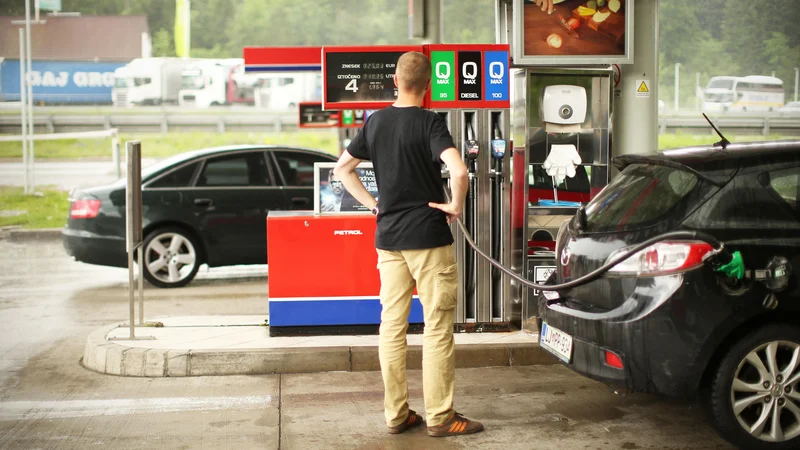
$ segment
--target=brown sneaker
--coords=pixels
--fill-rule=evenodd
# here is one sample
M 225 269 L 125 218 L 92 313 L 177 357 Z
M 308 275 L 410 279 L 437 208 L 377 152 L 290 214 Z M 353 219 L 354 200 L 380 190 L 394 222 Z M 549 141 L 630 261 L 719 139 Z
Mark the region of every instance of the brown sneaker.
M 471 434 L 483 431 L 484 427 L 481 423 L 467 419 L 462 415 L 456 412 L 449 420 L 438 426 L 427 426 L 427 432 L 430 436 L 437 437 L 464 435 Z
M 412 410 L 410 410 L 406 420 L 398 426 L 392 427 L 388 427 L 389 434 L 398 434 L 423 423 L 423 418 L 418 414 Z

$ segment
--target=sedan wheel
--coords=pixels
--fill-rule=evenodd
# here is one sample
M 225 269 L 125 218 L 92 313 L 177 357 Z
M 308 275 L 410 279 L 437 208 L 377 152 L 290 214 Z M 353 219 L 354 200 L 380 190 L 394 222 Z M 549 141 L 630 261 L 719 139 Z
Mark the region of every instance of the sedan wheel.
M 800 442 L 800 356 L 800 328 L 783 325 L 774 325 L 761 329 L 734 345 L 723 360 L 712 388 L 712 419 L 718 429 L 729 441 L 744 448 L 795 448 Z
M 150 234 L 144 243 L 144 255 L 145 277 L 152 284 L 163 288 L 185 286 L 193 279 L 199 268 L 200 263 L 195 243 L 182 229 L 160 229 Z

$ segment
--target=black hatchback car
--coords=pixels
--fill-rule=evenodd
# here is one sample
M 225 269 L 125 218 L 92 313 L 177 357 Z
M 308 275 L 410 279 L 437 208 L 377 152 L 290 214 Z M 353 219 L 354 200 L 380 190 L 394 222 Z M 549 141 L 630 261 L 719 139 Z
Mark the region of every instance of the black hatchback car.
M 207 264 L 211 267 L 253 264 L 265 264 L 267 260 L 266 233 L 266 217 L 270 210 L 313 210 L 314 163 L 319 162 L 335 162 L 336 158 L 329 154 L 304 149 L 257 146 L 233 146 L 194 151 L 175 156 L 146 167 L 142 173 L 144 275 L 149 282 L 158 287 L 179 287 L 188 284 L 195 276 L 201 264 Z M 110 185 L 76 191 L 70 194 L 70 213 L 67 224 L 62 233 L 65 250 L 79 262 L 127 268 L 125 206 L 126 179 L 122 179 Z
M 713 247 L 702 241 L 664 241 L 642 250 L 595 281 L 573 289 L 539 296 L 540 344 L 576 372 L 608 384 L 620 392 L 645 392 L 684 397 L 701 397 L 708 408 L 711 423 L 724 438 L 741 448 L 800 449 L 800 190 L 800 141 L 779 141 L 669 150 L 650 156 L 625 155 L 614 160 L 621 173 L 575 217 L 561 226 L 556 243 L 557 270 L 547 283 L 556 284 L 576 279 L 610 262 L 627 249 L 668 231 L 689 230 L 706 232 L 722 242 L 729 251 L 741 253 L 746 271 L 742 277 L 724 275 L 705 261 Z

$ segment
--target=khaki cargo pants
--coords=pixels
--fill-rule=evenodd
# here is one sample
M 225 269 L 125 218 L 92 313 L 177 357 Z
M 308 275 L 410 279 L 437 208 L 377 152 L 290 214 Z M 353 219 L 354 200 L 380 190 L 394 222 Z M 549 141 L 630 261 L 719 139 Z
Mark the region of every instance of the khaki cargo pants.
M 453 415 L 455 356 L 453 331 L 457 294 L 458 275 L 453 249 L 451 245 L 437 248 L 419 250 L 387 251 L 378 249 L 378 265 L 381 281 L 380 299 L 382 306 L 379 345 L 379 357 L 385 389 L 385 417 L 388 426 L 393 427 L 402 423 L 409 411 L 406 372 L 407 342 L 406 335 L 413 291 L 416 285 L 424 313 L 423 356 L 423 386 L 427 425 L 434 426 L 443 423 Z

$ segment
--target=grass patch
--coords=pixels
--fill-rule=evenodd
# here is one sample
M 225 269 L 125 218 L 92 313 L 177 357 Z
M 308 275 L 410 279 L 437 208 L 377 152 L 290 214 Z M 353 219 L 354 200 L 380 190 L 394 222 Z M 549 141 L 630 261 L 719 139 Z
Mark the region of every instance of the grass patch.
M 25 228 L 59 228 L 65 225 L 68 214 L 69 205 L 67 198 L 69 193 L 46 188 L 40 188 L 37 195 L 24 195 L 23 188 L 0 186 L 0 227 L 11 226 L 21 226 Z M 11 212 L 25 212 L 20 215 L 7 215 Z
M 304 130 L 290 133 L 264 133 L 230 132 L 223 133 L 205 132 L 143 133 L 124 133 L 120 135 L 123 159 L 125 141 L 138 140 L 142 142 L 142 156 L 146 158 L 161 158 L 188 151 L 211 147 L 241 144 L 281 145 L 313 149 L 327 152 L 334 155 L 338 154 L 337 133 L 331 130 L 313 131 Z M 79 140 L 71 139 L 69 140 L 39 141 L 35 143 L 35 158 L 42 159 L 111 158 L 111 139 L 89 139 Z M 0 142 L 0 158 L 22 158 L 22 142 Z

